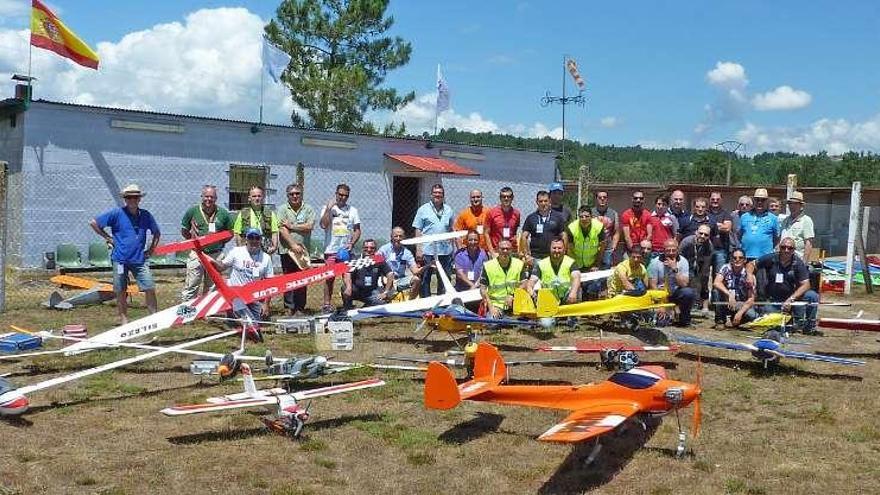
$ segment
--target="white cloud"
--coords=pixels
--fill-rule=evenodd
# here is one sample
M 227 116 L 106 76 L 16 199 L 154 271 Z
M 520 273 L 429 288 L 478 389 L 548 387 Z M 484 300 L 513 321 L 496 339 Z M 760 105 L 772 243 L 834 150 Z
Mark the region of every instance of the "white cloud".
M 547 136 L 557 139 L 561 139 L 563 134 L 563 130 L 561 126 L 550 129 L 542 123 L 536 122 L 525 136 L 528 137 L 532 137 L 541 138 Z M 570 135 L 568 138 L 572 139 Z
M 786 84 L 766 93 L 755 95 L 752 100 L 754 108 L 761 111 L 776 110 L 791 110 L 803 108 L 811 104 L 812 96 L 805 91 L 800 90 L 796 90 Z
M 94 46 L 100 58 L 100 69 L 95 71 L 81 67 L 52 53 L 38 49 L 33 50 L 33 75 L 39 78 L 34 90 L 36 98 L 97 105 L 248 120 L 256 120 L 259 112 L 261 62 L 260 58 L 261 38 L 264 20 L 243 8 L 202 9 L 187 15 L 183 22 L 159 24 L 145 30 L 129 33 L 117 42 L 100 42 Z M 14 72 L 24 73 L 27 69 L 28 31 L 0 30 L 0 79 Z M 294 106 L 286 88 L 267 81 L 264 94 L 264 122 L 289 124 Z
M 600 119 L 600 125 L 605 128 L 613 128 L 618 126 L 622 124 L 622 120 L 618 117 L 612 116 L 608 116 Z
M 832 155 L 844 153 L 848 151 L 867 151 L 880 152 L 880 114 L 862 122 L 851 122 L 845 119 L 833 119 L 825 118 L 818 120 L 807 126 L 795 128 L 764 128 L 748 122 L 736 135 L 738 140 L 746 144 L 751 153 L 758 153 L 768 151 L 787 151 L 805 154 L 811 154 L 825 151 Z
M 706 77 L 708 81 L 711 85 L 727 89 L 735 89 L 744 90 L 748 83 L 744 67 L 741 64 L 733 62 L 722 62 L 718 61 L 714 69 L 707 72 Z
M 706 79 L 711 86 L 716 89 L 717 93 L 715 103 L 704 106 L 705 114 L 703 121 L 694 128 L 694 133 L 699 136 L 711 131 L 718 124 L 741 120 L 744 113 L 748 107 L 748 99 L 746 95 L 746 89 L 749 82 L 746 76 L 746 71 L 742 65 L 734 62 L 722 62 L 718 61 L 715 68 L 706 72 Z

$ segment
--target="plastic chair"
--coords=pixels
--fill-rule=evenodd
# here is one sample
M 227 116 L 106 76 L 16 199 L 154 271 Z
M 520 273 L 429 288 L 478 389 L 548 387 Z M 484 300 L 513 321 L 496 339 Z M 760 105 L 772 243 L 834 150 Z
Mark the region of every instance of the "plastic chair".
M 110 252 L 109 248 L 105 242 L 97 241 L 89 244 L 88 257 L 88 263 L 93 266 L 106 268 L 113 266 L 110 257 Z
M 59 244 L 56 248 L 56 266 L 63 268 L 79 268 L 83 267 L 82 258 L 77 246 L 73 244 Z

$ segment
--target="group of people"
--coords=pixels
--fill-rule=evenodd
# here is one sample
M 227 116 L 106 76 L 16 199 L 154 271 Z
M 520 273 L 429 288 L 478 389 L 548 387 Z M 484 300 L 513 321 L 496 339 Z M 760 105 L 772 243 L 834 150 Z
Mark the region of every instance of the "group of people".
M 480 289 L 486 314 L 497 317 L 511 309 L 514 290 L 521 287 L 534 294 L 537 284 L 552 291 L 562 304 L 648 289 L 665 289 L 678 308 L 677 324 L 689 325 L 693 305 L 708 313 L 711 300 L 716 302 L 715 323 L 737 325 L 754 317 L 758 295 L 788 307 L 794 300 L 817 301 L 819 296 L 809 288 L 809 274 L 804 260 L 810 258 L 814 236 L 812 221 L 804 212 L 803 194 L 795 192 L 786 200 L 790 214 L 783 216 L 771 211 L 767 191 L 759 187 L 753 196 L 742 196 L 735 212 L 723 210 L 719 191 L 691 200 L 689 211 L 682 190 L 656 196 L 653 210 L 646 209 L 643 191 L 632 193 L 632 206 L 619 213 L 609 206 L 608 191 L 596 190 L 593 206 L 582 205 L 575 214 L 564 202 L 563 184 L 553 183 L 535 195 L 535 210 L 523 218 L 510 187 L 502 187 L 497 206 L 485 206 L 482 190 L 469 191 L 469 206 L 457 212 L 447 203 L 443 184 L 433 184 L 429 201 L 419 207 L 410 226 L 415 237 L 467 230 L 463 238 L 420 244 L 412 251 L 402 244 L 407 232 L 400 226 L 392 227 L 389 243 L 379 246 L 374 239 L 363 239 L 361 256 L 381 255 L 385 261 L 345 274 L 340 289 L 343 307 L 350 308 L 356 300 L 370 306 L 388 302 L 401 292 L 410 298 L 444 292 L 436 267 L 452 276 L 457 291 Z M 286 187 L 287 201 L 274 211 L 264 206 L 264 190 L 257 186 L 250 188 L 247 205 L 234 215 L 217 204 L 217 186 L 203 186 L 200 202 L 184 212 L 180 232 L 185 239 L 228 230 L 233 233 L 236 246 L 224 255 L 223 242 L 206 247 L 205 252 L 220 269 L 231 269 L 230 285 L 240 285 L 273 275 L 272 254 L 279 254 L 283 273 L 294 273 L 308 268 L 312 232 L 317 222 L 324 232 L 324 259 L 328 262 L 349 260 L 362 234 L 359 211 L 348 203 L 351 188 L 346 184 L 337 185 L 334 196 L 318 211 L 305 202 L 301 184 Z M 91 221 L 92 228 L 111 245 L 120 319 L 126 320 L 125 288 L 130 273 L 147 296 L 149 311 L 156 310 L 154 285 L 147 260 L 161 235 L 152 214 L 138 206 L 145 193 L 134 183 L 121 190 L 125 206 L 108 211 Z M 212 285 L 194 254 L 189 260 L 181 299 L 189 300 Z M 292 316 L 306 310 L 307 288 L 286 292 L 283 302 Z M 581 283 L 581 273 L 614 268 L 610 278 Z M 333 279 L 323 285 L 322 311 L 333 310 Z M 807 307 L 805 332 L 813 329 L 816 305 Z M 149 248 L 145 248 L 147 230 L 152 236 Z M 259 309 L 264 317 L 268 312 L 267 304 Z

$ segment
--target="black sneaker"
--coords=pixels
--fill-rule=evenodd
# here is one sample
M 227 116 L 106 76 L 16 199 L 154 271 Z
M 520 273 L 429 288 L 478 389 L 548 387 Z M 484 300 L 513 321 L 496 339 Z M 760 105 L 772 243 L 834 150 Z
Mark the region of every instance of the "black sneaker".
M 817 329 L 813 328 L 814 329 L 803 329 L 802 333 L 805 335 L 812 336 L 824 336 L 824 332 L 821 331 Z

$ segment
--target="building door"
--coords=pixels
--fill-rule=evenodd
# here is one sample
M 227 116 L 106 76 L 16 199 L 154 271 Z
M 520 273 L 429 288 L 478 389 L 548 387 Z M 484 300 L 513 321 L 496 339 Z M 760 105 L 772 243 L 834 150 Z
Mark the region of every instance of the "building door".
M 403 228 L 408 238 L 413 236 L 414 230 L 411 225 L 419 205 L 420 178 L 416 177 L 398 176 L 394 176 L 392 187 L 392 226 L 399 226 Z

